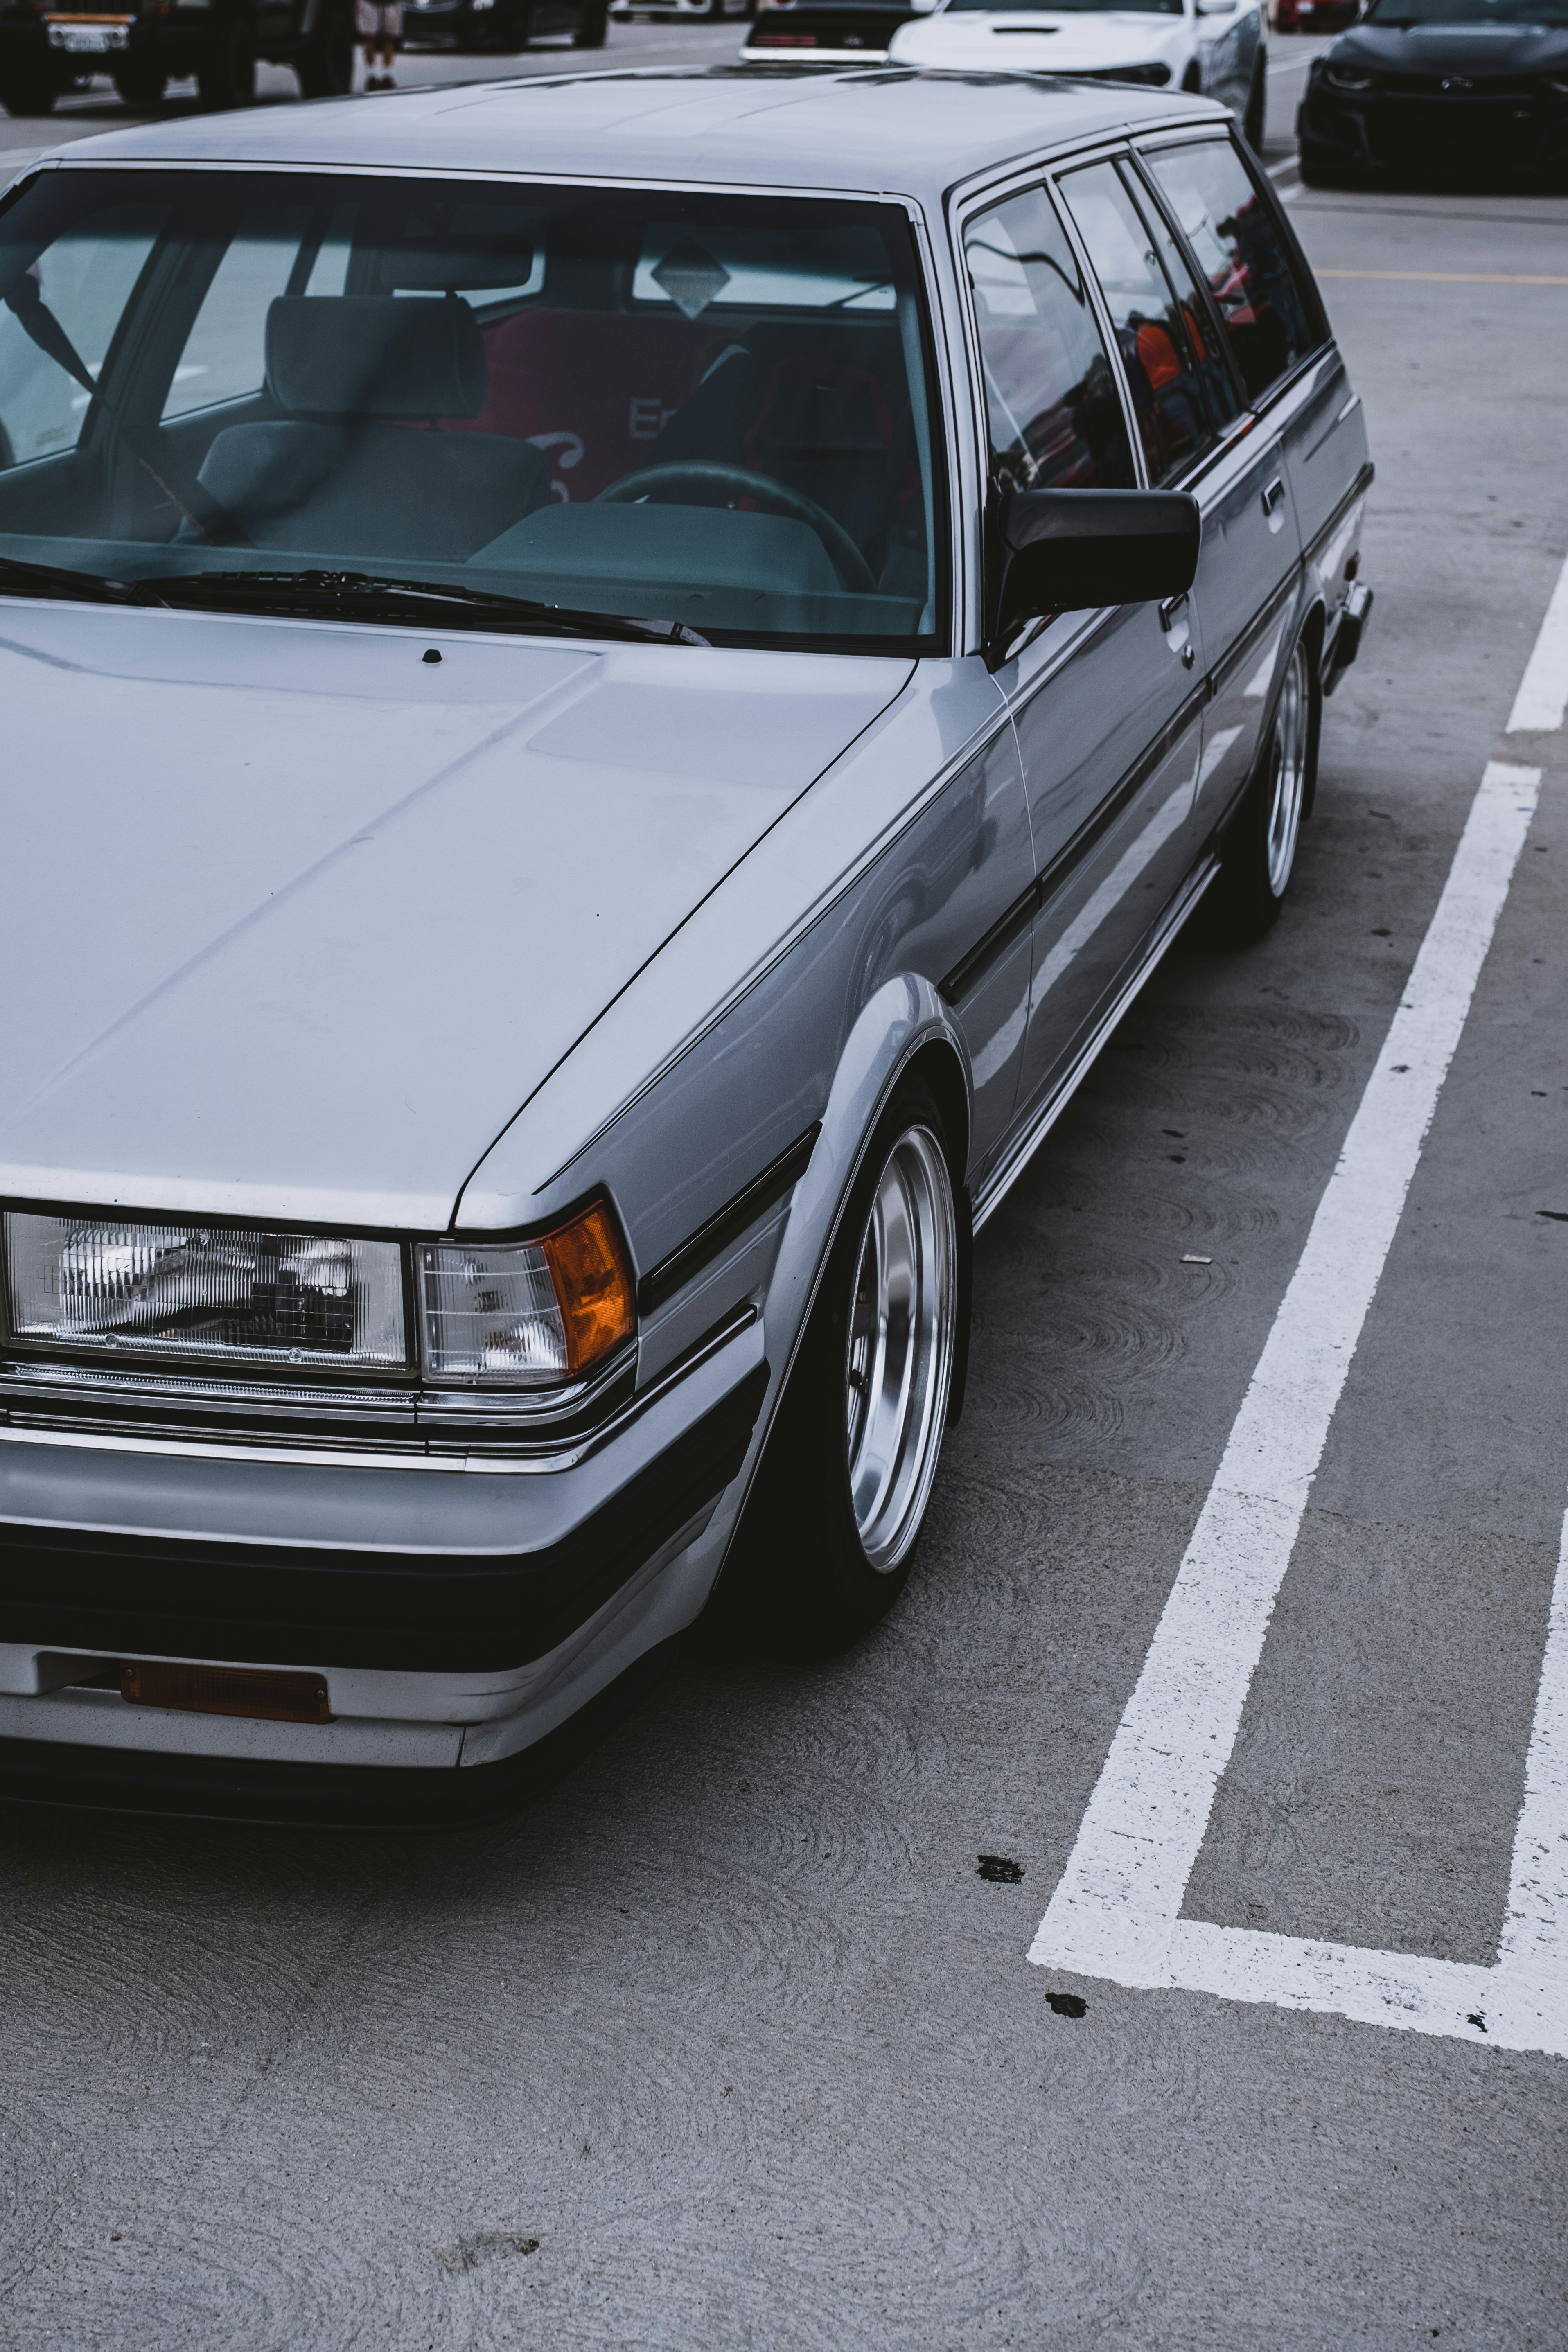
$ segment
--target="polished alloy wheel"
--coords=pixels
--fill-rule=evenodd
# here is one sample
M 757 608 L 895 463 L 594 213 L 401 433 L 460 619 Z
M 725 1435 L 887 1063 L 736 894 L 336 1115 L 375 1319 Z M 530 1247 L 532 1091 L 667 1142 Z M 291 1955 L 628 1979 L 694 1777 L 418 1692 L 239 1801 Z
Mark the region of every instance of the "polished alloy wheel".
M 1267 838 L 1267 866 L 1269 888 L 1276 899 L 1282 897 L 1289 881 L 1298 844 L 1307 770 L 1308 735 L 1310 704 L 1306 646 L 1299 641 L 1292 653 L 1275 719 L 1270 751 L 1271 793 Z
M 919 1531 L 940 1451 L 952 1370 L 956 1296 L 956 1230 L 951 1178 L 942 1147 L 929 1129 L 916 1124 L 898 1138 L 883 1167 L 860 1243 L 846 1360 L 845 1422 L 850 1497 L 858 1531 L 868 1565 L 884 1575 L 899 1567 Z

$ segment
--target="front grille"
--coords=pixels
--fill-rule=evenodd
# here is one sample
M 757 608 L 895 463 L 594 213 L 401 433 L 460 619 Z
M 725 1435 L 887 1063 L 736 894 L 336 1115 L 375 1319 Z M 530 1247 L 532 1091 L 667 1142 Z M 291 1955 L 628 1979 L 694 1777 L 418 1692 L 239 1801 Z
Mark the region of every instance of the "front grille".
M 1539 84 L 1522 78 L 1474 80 L 1469 90 L 1444 87 L 1456 79 L 1452 75 L 1413 74 L 1380 76 L 1377 88 L 1391 95 L 1439 98 L 1449 103 L 1519 101 L 1531 100 L 1536 93 Z

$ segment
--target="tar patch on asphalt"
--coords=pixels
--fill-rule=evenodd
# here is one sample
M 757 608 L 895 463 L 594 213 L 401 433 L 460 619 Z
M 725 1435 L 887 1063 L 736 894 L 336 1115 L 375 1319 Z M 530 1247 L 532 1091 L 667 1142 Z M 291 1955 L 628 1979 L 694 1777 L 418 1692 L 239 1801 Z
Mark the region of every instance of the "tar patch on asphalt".
M 1024 1867 L 1015 1860 L 1004 1856 L 982 1853 L 977 1857 L 977 1874 L 986 1881 L 1002 1884 L 1018 1884 L 1025 1875 Z
M 451 2273 L 458 2273 L 473 2271 L 498 2256 L 531 2254 L 539 2250 L 541 2240 L 518 2233 L 497 2231 L 460 2237 L 454 2245 L 435 2249 L 435 2259 Z
M 1046 1996 L 1048 2006 L 1055 2014 L 1072 2019 L 1080 2019 L 1086 2015 L 1087 2004 L 1082 1997 L 1069 1993 L 1048 1991 Z

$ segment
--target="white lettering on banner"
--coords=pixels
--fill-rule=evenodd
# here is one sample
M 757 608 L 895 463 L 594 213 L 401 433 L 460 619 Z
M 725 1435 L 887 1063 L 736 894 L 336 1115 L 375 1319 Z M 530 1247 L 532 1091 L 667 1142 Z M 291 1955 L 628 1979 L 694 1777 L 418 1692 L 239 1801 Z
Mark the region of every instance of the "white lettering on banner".
M 631 439 L 648 441 L 655 439 L 674 412 L 656 397 L 634 397 L 630 401 L 627 432 Z

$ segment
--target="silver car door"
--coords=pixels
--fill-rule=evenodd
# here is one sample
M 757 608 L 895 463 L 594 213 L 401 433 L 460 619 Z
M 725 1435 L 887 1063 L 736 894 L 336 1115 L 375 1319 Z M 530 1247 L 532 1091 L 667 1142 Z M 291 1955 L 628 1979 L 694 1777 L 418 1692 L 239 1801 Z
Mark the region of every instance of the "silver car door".
M 1181 880 L 1201 724 L 1195 634 L 1189 599 L 1163 614 L 1152 605 L 1058 615 L 1012 651 L 996 674 L 1013 710 L 1028 797 L 1037 870 L 1033 982 L 1020 1102 L 1025 1113 L 1072 1057 L 1101 1003 Z M 1139 482 L 1124 399 L 1080 259 L 1044 186 L 1035 185 L 970 218 L 963 234 L 986 405 L 992 500 L 1016 489 L 1133 487 Z
M 1200 470 L 1186 484 L 1200 499 L 1205 523 L 1197 589 L 1204 614 L 1210 700 L 1194 828 L 1195 845 L 1206 843 L 1251 776 L 1276 686 L 1289 655 L 1300 599 L 1300 545 L 1279 435 L 1255 410 L 1242 407 Z M 1258 334 L 1234 207 L 1251 191 L 1244 173 L 1239 198 L 1232 176 L 1242 165 L 1227 133 L 1148 154 L 1143 163 L 1184 234 L 1181 250 L 1147 185 L 1140 200 L 1167 269 L 1184 287 L 1183 303 L 1220 367 L 1236 364 L 1238 400 L 1247 386 L 1237 362 L 1246 355 L 1256 376 L 1260 366 Z

